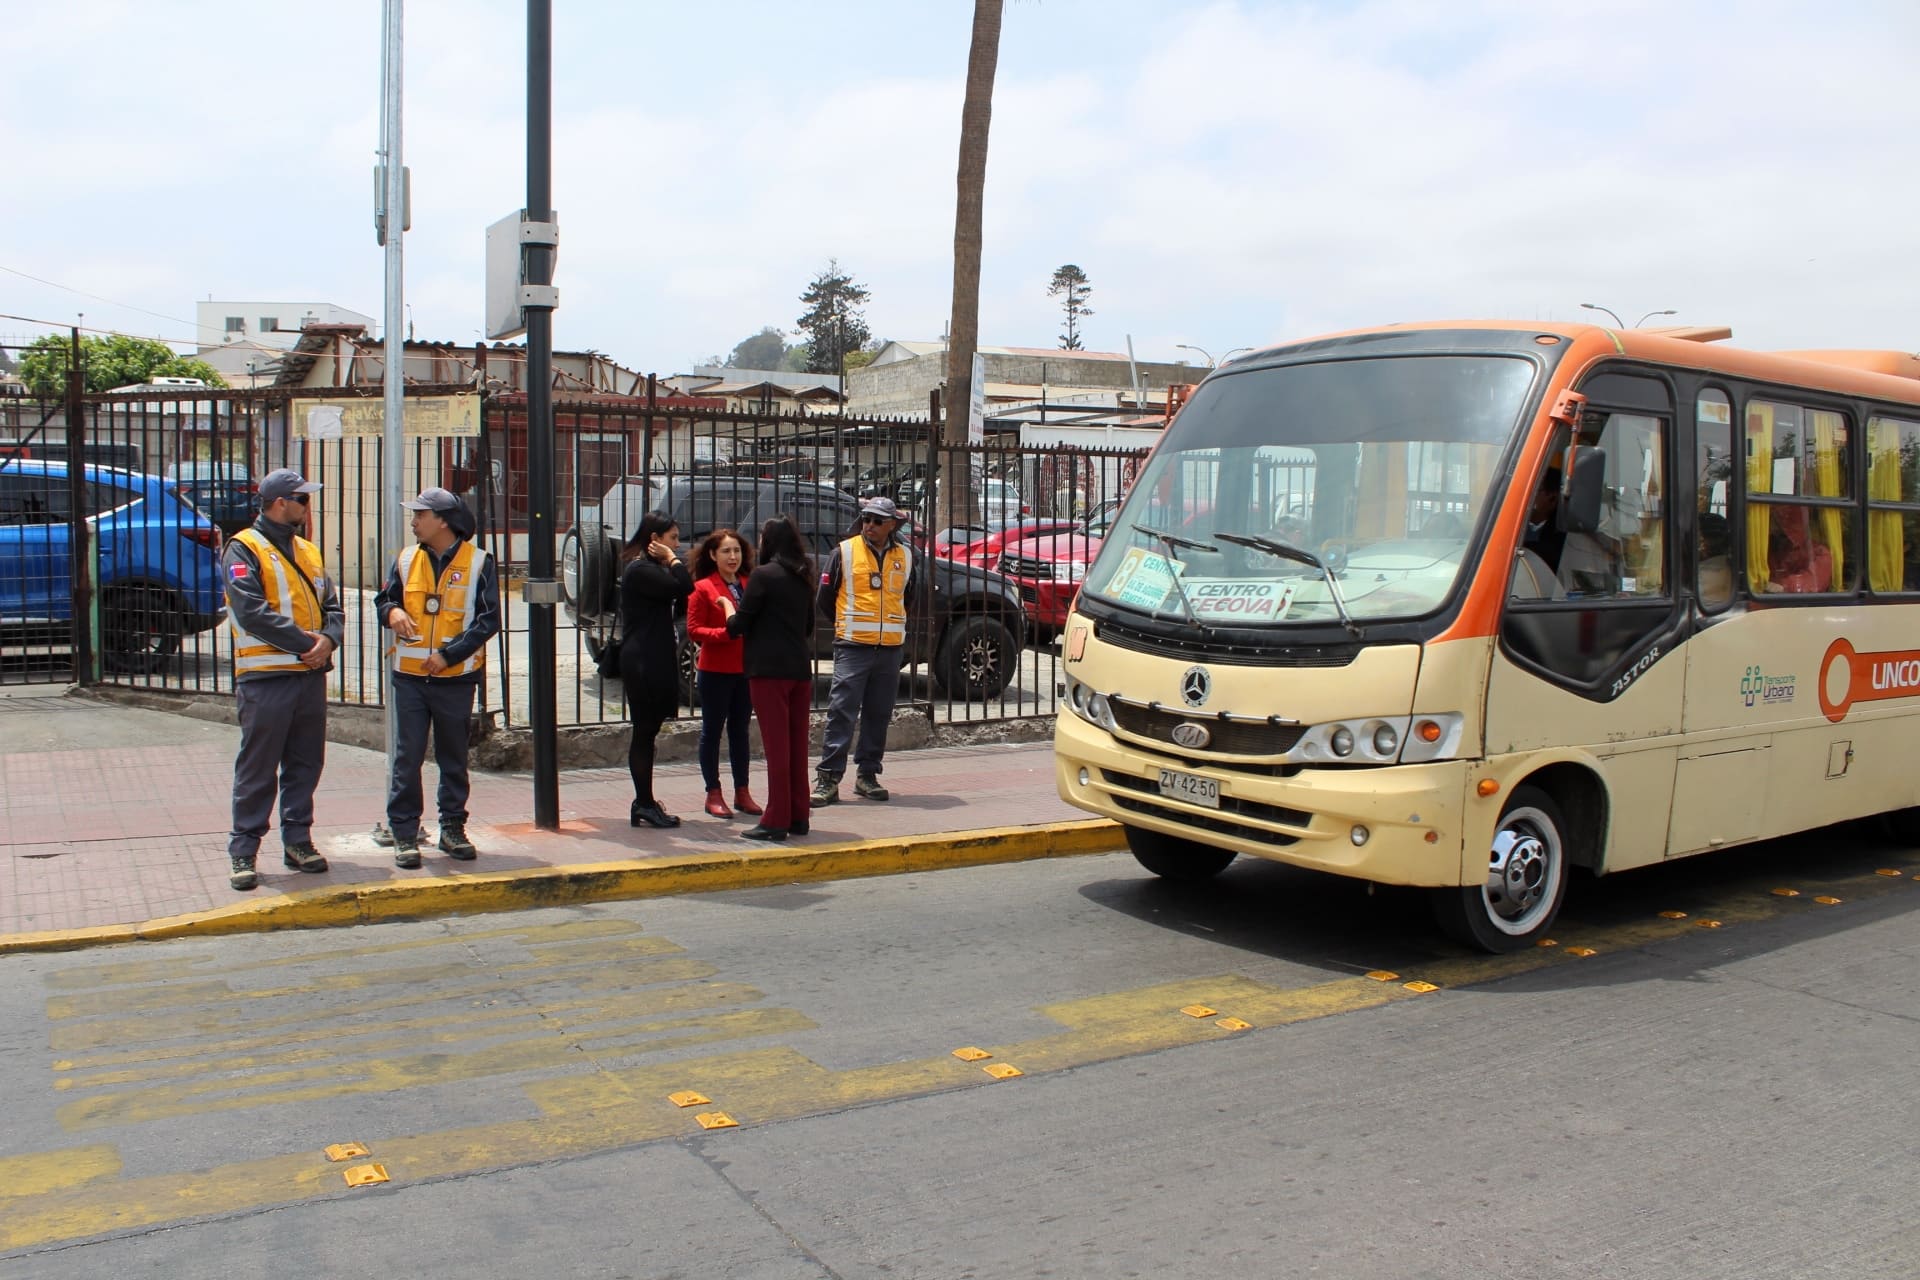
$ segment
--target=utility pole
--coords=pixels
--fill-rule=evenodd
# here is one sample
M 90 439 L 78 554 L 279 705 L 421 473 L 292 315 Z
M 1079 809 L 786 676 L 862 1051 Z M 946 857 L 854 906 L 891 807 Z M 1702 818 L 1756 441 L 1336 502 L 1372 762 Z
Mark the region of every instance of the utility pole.
M 383 573 L 386 557 L 397 552 L 395 532 L 404 494 L 404 365 L 402 240 L 406 221 L 406 191 L 401 149 L 402 125 L 403 0 L 384 0 L 383 91 L 380 203 L 376 221 L 385 253 L 382 484 L 375 529 Z M 392 662 L 383 662 L 382 682 L 385 695 L 384 742 L 389 777 L 393 771 L 397 746 L 397 713 Z
M 83 518 L 90 507 L 87 500 L 84 381 L 79 326 L 72 327 L 66 393 L 66 460 L 70 530 L 69 556 L 73 597 L 71 630 L 74 684 L 88 687 L 98 682 L 96 658 L 97 616 L 94 586 L 95 529 Z
M 544 244 L 522 239 L 527 361 L 528 470 L 530 509 L 528 576 L 524 588 L 529 617 L 529 660 L 534 777 L 534 823 L 539 829 L 558 830 L 556 606 L 560 597 L 555 574 L 555 446 L 552 398 L 552 314 L 556 301 L 551 288 L 554 250 L 551 237 Z M 526 222 L 551 225 L 551 79 L 552 25 L 551 0 L 528 0 L 526 169 L 527 185 Z

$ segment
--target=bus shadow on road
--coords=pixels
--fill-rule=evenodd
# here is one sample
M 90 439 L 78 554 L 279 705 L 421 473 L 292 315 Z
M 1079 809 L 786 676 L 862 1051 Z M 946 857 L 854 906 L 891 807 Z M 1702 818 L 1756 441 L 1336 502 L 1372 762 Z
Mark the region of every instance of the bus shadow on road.
M 1602 877 L 1576 872 L 1552 935 L 1559 948 L 1552 964 L 1532 947 L 1506 961 L 1453 944 L 1433 921 L 1427 890 L 1375 885 L 1250 857 L 1237 858 L 1219 877 L 1196 883 L 1166 881 L 1147 872 L 1088 882 L 1079 891 L 1088 901 L 1155 927 L 1204 939 L 1222 947 L 1344 976 L 1382 969 L 1412 974 L 1425 966 L 1481 958 L 1488 967 L 1475 986 L 1528 972 L 1530 990 L 1542 984 L 1570 987 L 1647 980 L 1647 972 L 1596 962 L 1610 952 L 1659 952 L 1669 980 L 1699 975 L 1735 961 L 1920 908 L 1920 850 L 1888 838 L 1874 821 L 1850 823 Z M 1556 962 L 1577 947 L 1595 952 L 1578 965 Z

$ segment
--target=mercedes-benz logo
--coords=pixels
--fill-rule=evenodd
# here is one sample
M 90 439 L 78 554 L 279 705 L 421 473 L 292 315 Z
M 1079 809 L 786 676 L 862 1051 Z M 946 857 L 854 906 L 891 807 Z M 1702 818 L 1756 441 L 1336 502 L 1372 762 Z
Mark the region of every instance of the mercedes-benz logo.
M 1192 666 L 1184 672 L 1181 681 L 1181 696 L 1186 704 L 1193 707 L 1203 706 L 1210 695 L 1211 681 L 1209 672 L 1202 666 Z
M 1170 738 L 1177 745 L 1192 750 L 1205 749 L 1211 742 L 1211 732 L 1205 725 L 1192 721 L 1185 721 L 1177 724 L 1170 730 Z

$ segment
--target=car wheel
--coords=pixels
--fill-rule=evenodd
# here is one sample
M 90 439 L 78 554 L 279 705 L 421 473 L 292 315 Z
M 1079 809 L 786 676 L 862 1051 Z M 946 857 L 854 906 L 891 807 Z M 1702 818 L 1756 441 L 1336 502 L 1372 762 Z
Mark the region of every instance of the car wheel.
M 1487 876 L 1480 884 L 1435 890 L 1433 900 L 1436 917 L 1443 930 L 1460 943 L 1493 953 L 1512 952 L 1534 945 L 1552 924 L 1564 898 L 1569 861 L 1566 822 L 1553 798 L 1543 790 L 1530 786 L 1516 787 L 1501 817 L 1489 848 Z
M 136 586 L 109 588 L 101 594 L 101 662 L 108 671 L 126 674 L 147 674 L 159 670 L 180 648 L 185 629 L 185 614 L 175 594 L 162 588 Z
M 1147 829 L 1127 826 L 1123 830 L 1130 850 L 1138 862 L 1147 870 L 1162 878 L 1175 881 L 1194 882 L 1212 878 L 1224 870 L 1237 856 L 1235 852 Z
M 957 694 L 969 700 L 991 699 L 1002 692 L 1011 680 L 1018 647 L 1014 635 L 1000 618 L 977 615 L 955 620 L 949 627 L 938 648 L 931 671 L 942 692 L 950 696 Z
M 677 649 L 680 696 L 682 703 L 690 709 L 697 709 L 699 705 L 698 684 L 696 670 L 698 647 L 685 632 L 684 623 L 676 623 L 676 633 L 679 641 Z

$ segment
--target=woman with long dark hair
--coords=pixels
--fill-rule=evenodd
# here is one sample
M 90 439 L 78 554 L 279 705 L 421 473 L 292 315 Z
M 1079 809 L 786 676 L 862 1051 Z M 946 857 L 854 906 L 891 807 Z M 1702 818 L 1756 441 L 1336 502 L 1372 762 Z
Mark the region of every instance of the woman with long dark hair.
M 670 516 L 649 511 L 626 544 L 619 591 L 623 634 L 619 666 L 632 723 L 628 760 L 634 791 L 630 826 L 678 827 L 680 819 L 665 812 L 653 792 L 655 741 L 662 724 L 676 713 L 678 700 L 678 666 L 674 616 L 676 603 L 692 594 L 693 582 L 678 556 L 679 529 Z
M 778 841 L 810 831 L 808 750 L 813 669 L 811 640 L 815 618 L 814 594 L 817 572 L 791 516 L 779 515 L 764 522 L 758 548 L 759 565 L 749 577 L 737 610 L 729 599 L 722 602 L 729 633 L 744 638 L 743 664 L 760 730 L 768 769 L 768 799 L 760 822 L 742 833 L 745 838 Z
M 687 634 L 697 646 L 696 681 L 703 715 L 698 754 L 706 792 L 705 811 L 715 818 L 730 819 L 734 809 L 751 816 L 763 813 L 749 790 L 751 701 L 748 679 L 743 671 L 743 640 L 728 633 L 723 599 L 736 608 L 741 600 L 746 576 L 753 568 L 753 552 L 739 533 L 730 528 L 720 528 L 700 542 L 693 559 L 694 590 L 687 607 Z M 723 728 L 727 740 L 734 792 L 732 810 L 728 807 L 719 777 L 719 749 Z

